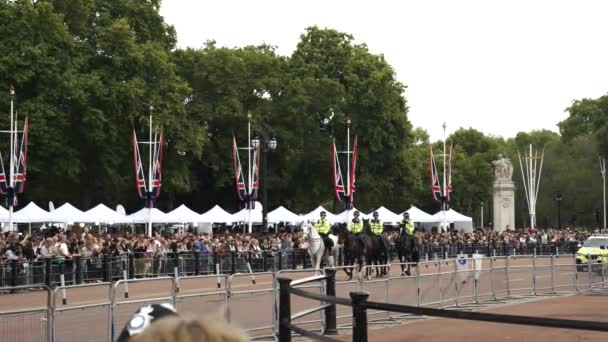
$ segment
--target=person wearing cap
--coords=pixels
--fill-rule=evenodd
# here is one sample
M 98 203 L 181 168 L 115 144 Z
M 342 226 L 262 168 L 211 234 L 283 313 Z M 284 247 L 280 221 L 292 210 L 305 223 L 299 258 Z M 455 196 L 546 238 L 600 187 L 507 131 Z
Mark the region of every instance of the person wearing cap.
M 371 232 L 375 235 L 382 235 L 383 231 L 383 222 L 379 219 L 379 215 L 377 211 L 374 211 L 372 220 L 370 220 L 370 226 Z
M 361 233 L 363 229 L 363 223 L 359 216 L 360 216 L 360 212 L 359 211 L 355 211 L 354 214 L 354 216 L 351 223 L 351 229 L 350 229 L 352 233 L 357 234 Z
M 331 221 L 330 223 L 328 219 L 326 219 L 326 212 L 321 210 L 320 215 L 320 219 L 316 222 L 315 227 L 317 231 L 320 235 L 327 235 L 330 233 Z
M 408 235 L 413 235 L 414 233 L 415 228 L 414 223 L 410 220 L 409 215 L 409 213 L 405 212 L 403 214 L 403 219 L 399 225 L 400 229 L 399 236 L 403 233 L 407 234 Z

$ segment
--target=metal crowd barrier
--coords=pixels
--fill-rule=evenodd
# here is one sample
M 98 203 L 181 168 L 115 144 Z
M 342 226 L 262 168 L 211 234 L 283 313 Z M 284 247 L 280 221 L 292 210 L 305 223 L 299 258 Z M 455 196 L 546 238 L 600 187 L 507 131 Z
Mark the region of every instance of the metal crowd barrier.
M 137 274 L 130 266 L 131 259 L 106 262 L 101 278 L 114 281 L 73 285 L 77 278 L 86 278 L 89 271 L 80 265 L 81 273 L 76 272 L 77 264 L 72 264 L 72 272 L 59 273 L 58 285 L 52 291 L 45 285 L 5 288 L 0 296 L 0 308 L 8 308 L 10 301 L 18 298 L 30 298 L 37 305 L 24 305 L 20 310 L 5 310 L 0 312 L 0 332 L 10 340 L 44 341 L 71 339 L 110 341 L 117 336 L 129 316 L 141 305 L 153 303 L 170 302 L 179 310 L 200 313 L 218 310 L 218 303 L 229 321 L 244 327 L 254 338 L 270 338 L 277 335 L 277 277 L 287 275 L 291 277 L 314 276 L 322 272 L 309 269 L 288 269 L 272 272 L 222 274 L 217 271 L 221 262 L 212 274 L 188 275 L 178 263 L 167 263 L 161 267 L 174 276 L 153 278 L 129 278 L 129 274 Z M 354 272 L 352 280 L 348 281 L 341 273 L 352 266 L 337 266 L 332 270 L 339 271 L 340 278 L 335 281 L 335 292 L 339 297 L 354 291 L 368 291 L 375 302 L 435 308 L 475 306 L 483 302 L 515 297 L 588 291 L 606 286 L 606 265 L 589 261 L 588 265 L 577 265 L 574 256 L 557 255 L 553 256 L 521 255 L 489 257 L 475 254 L 472 258 L 440 259 L 418 263 L 402 264 L 410 267 L 411 275 L 402 277 L 400 263 L 378 266 L 364 266 L 361 273 Z M 415 315 L 391 313 L 385 310 L 369 311 L 370 322 L 380 324 L 387 320 L 415 318 Z M 298 317 L 298 323 L 317 324 L 322 332 L 325 328 L 323 313 L 316 313 L 305 321 Z M 389 268 L 388 277 L 367 279 L 363 276 L 366 272 L 383 266 Z M 349 327 L 344 319 L 352 317 L 352 312 L 337 307 L 338 328 Z M 254 320 L 245 308 L 254 307 L 268 311 Z M 310 305 L 304 301 L 293 302 L 304 313 Z M 315 288 L 324 291 L 321 285 L 301 285 Z M 266 258 L 269 265 L 276 261 Z M 251 270 L 264 266 L 256 265 Z M 83 265 L 88 261 L 81 259 Z

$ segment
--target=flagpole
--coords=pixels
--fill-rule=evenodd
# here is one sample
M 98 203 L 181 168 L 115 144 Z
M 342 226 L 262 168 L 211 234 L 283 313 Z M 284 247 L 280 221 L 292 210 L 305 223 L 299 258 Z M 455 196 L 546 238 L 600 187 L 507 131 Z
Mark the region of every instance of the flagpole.
M 606 184 L 605 179 L 606 173 L 605 162 L 605 158 L 600 157 L 600 171 L 602 176 L 603 184 L 603 229 L 606 229 Z
M 147 198 L 148 204 L 148 236 L 152 238 L 152 224 L 151 220 L 152 212 L 152 208 L 151 191 L 153 187 L 152 184 L 152 127 L 152 116 L 150 113 L 149 120 L 149 176 L 148 188 L 146 191 L 149 197 Z
M 248 209 L 248 233 L 251 234 L 252 232 L 251 206 L 252 206 L 251 200 L 252 190 L 252 176 L 251 153 L 252 148 L 251 143 L 251 115 L 252 114 L 248 113 L 248 182 L 249 184 L 247 197 Z
M 446 214 L 445 210 L 447 206 L 446 205 L 447 196 L 446 187 L 446 123 L 444 122 L 442 127 L 443 127 L 444 134 L 443 143 L 443 164 L 444 168 L 443 177 L 443 193 L 441 205 L 442 215 L 442 223 L 443 229 L 447 231 L 446 224 Z
M 350 214 L 351 208 L 350 197 L 350 193 L 352 190 L 350 184 L 351 179 L 350 178 L 350 123 L 351 123 L 350 119 L 347 119 L 347 154 L 346 152 L 347 158 L 347 181 L 345 195 L 348 205 L 346 209 L 347 217 L 346 216 L 347 224 L 347 229 L 350 230 Z
M 14 156 L 15 150 L 16 132 L 14 121 L 14 103 L 13 105 L 14 100 L 15 92 L 13 87 L 11 86 L 9 93 L 11 98 L 11 105 L 10 138 L 10 160 L 9 183 L 9 191 L 12 191 L 12 195 L 13 197 L 9 199 L 9 222 L 8 231 L 13 231 L 13 208 L 15 192 L 13 188 L 14 184 Z

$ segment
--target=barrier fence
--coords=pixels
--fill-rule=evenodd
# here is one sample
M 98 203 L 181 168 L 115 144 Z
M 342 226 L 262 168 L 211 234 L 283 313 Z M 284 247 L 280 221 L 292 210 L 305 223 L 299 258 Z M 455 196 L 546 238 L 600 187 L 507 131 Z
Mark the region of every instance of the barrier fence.
M 343 273 L 352 266 L 340 266 L 324 271 L 340 275 L 331 285 L 326 283 L 326 275 L 310 269 L 287 269 L 274 272 L 190 275 L 179 270 L 179 265 L 175 266 L 171 277 L 141 278 L 129 278 L 129 271 L 116 262 L 104 270 L 105 277 L 116 281 L 75 284 L 68 283 L 64 274 L 53 289 L 45 285 L 36 285 L 35 289 L 43 291 L 31 291 L 31 285 L 4 289 L 5 294 L 0 297 L 0 339 L 38 341 L 68 340 L 111 341 L 119 334 L 129 316 L 142 304 L 170 302 L 180 311 L 195 313 L 215 312 L 219 306 L 228 320 L 246 329 L 255 339 L 274 339 L 280 335 L 278 278 L 297 278 L 290 284 L 291 294 L 301 291 L 321 296 L 331 294 L 344 299 L 352 293 L 369 292 L 369 302 L 421 308 L 438 308 L 475 305 L 488 301 L 524 296 L 586 291 L 606 286 L 607 267 L 600 263 L 577 264 L 574 256 L 556 255 L 552 256 L 516 255 L 505 257 L 489 257 L 477 254 L 470 257 L 462 255 L 455 259 L 443 259 L 414 263 L 381 265 L 388 270 L 388 275 L 380 278 L 365 278 L 367 271 L 374 271 L 380 266 L 364 266 L 361 273 L 355 272 L 350 281 Z M 322 308 L 312 309 L 311 298 L 293 301 L 293 308 L 300 313 L 291 317 L 294 324 L 305 324 L 307 328 L 314 326 L 319 333 L 342 329 L 350 329 L 354 312 L 342 306 L 332 307 L 323 299 Z M 392 307 L 366 304 L 368 323 L 373 324 L 415 317 L 423 311 L 394 311 Z M 320 277 L 321 283 L 315 284 L 297 280 L 303 278 Z M 401 268 L 407 270 L 409 265 L 410 275 L 402 275 Z M 335 322 L 328 322 L 328 315 L 334 315 Z M 15 302 L 19 303 L 20 310 L 7 309 L 16 306 Z M 213 267 L 221 270 L 220 262 Z
M 118 256 L 102 255 L 91 257 L 83 257 L 77 256 L 71 259 L 59 260 L 55 259 L 23 260 L 6 261 L 0 264 L 0 288 L 30 285 L 44 285 L 51 287 L 61 285 L 60 274 L 64 275 L 65 283 L 71 285 L 102 281 L 107 282 L 123 279 L 126 270 L 128 279 L 171 276 L 177 271 L 178 276 L 245 273 L 256 272 L 275 272 L 287 269 L 300 269 L 312 267 L 306 250 L 300 249 L 290 250 L 254 253 L 218 253 L 206 254 L 184 253 L 168 253 L 161 257 L 147 258 L 137 253 L 130 253 Z M 463 245 L 439 245 L 425 244 L 419 245 L 421 261 L 455 258 L 458 254 L 481 254 L 489 257 L 519 255 L 555 255 L 574 254 L 578 247 L 577 241 L 550 245 L 534 244 L 515 246 L 505 244 Z M 340 265 L 344 262 L 341 249 L 337 259 Z M 392 250 L 393 260 L 397 260 L 397 252 Z
M 369 300 L 370 292 L 349 292 L 349 298 L 337 297 L 335 291 L 335 269 L 325 269 L 325 275 L 311 277 L 295 281 L 288 278 L 278 277 L 279 293 L 278 342 L 292 342 L 292 332 L 315 340 L 335 342 L 340 340 L 327 336 L 337 334 L 336 323 L 336 305 L 342 305 L 352 308 L 352 342 L 367 342 L 368 319 L 371 314 L 367 311 L 371 309 L 381 312 L 389 312 L 466 320 L 534 326 L 608 332 L 608 323 L 603 322 L 545 318 L 529 316 L 496 314 L 432 308 L 417 306 L 409 306 Z M 316 333 L 298 326 L 292 321 L 297 317 L 321 310 L 325 312 L 324 321 L 326 329 L 320 333 Z M 321 305 L 303 312 L 292 315 L 291 302 L 291 295 L 320 301 Z M 326 294 L 317 294 L 297 288 L 293 286 L 318 281 L 325 282 Z M 474 272 L 474 279 L 478 279 L 476 274 Z

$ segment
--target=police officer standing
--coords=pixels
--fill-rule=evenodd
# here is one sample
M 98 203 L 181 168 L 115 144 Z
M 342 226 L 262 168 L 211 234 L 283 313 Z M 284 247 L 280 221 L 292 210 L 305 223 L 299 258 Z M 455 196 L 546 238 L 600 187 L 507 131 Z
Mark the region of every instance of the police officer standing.
M 359 211 L 355 211 L 354 214 L 354 216 L 351 223 L 351 232 L 358 235 L 358 234 L 362 232 L 363 228 L 363 223 L 361 219 L 359 217 L 360 213 Z

